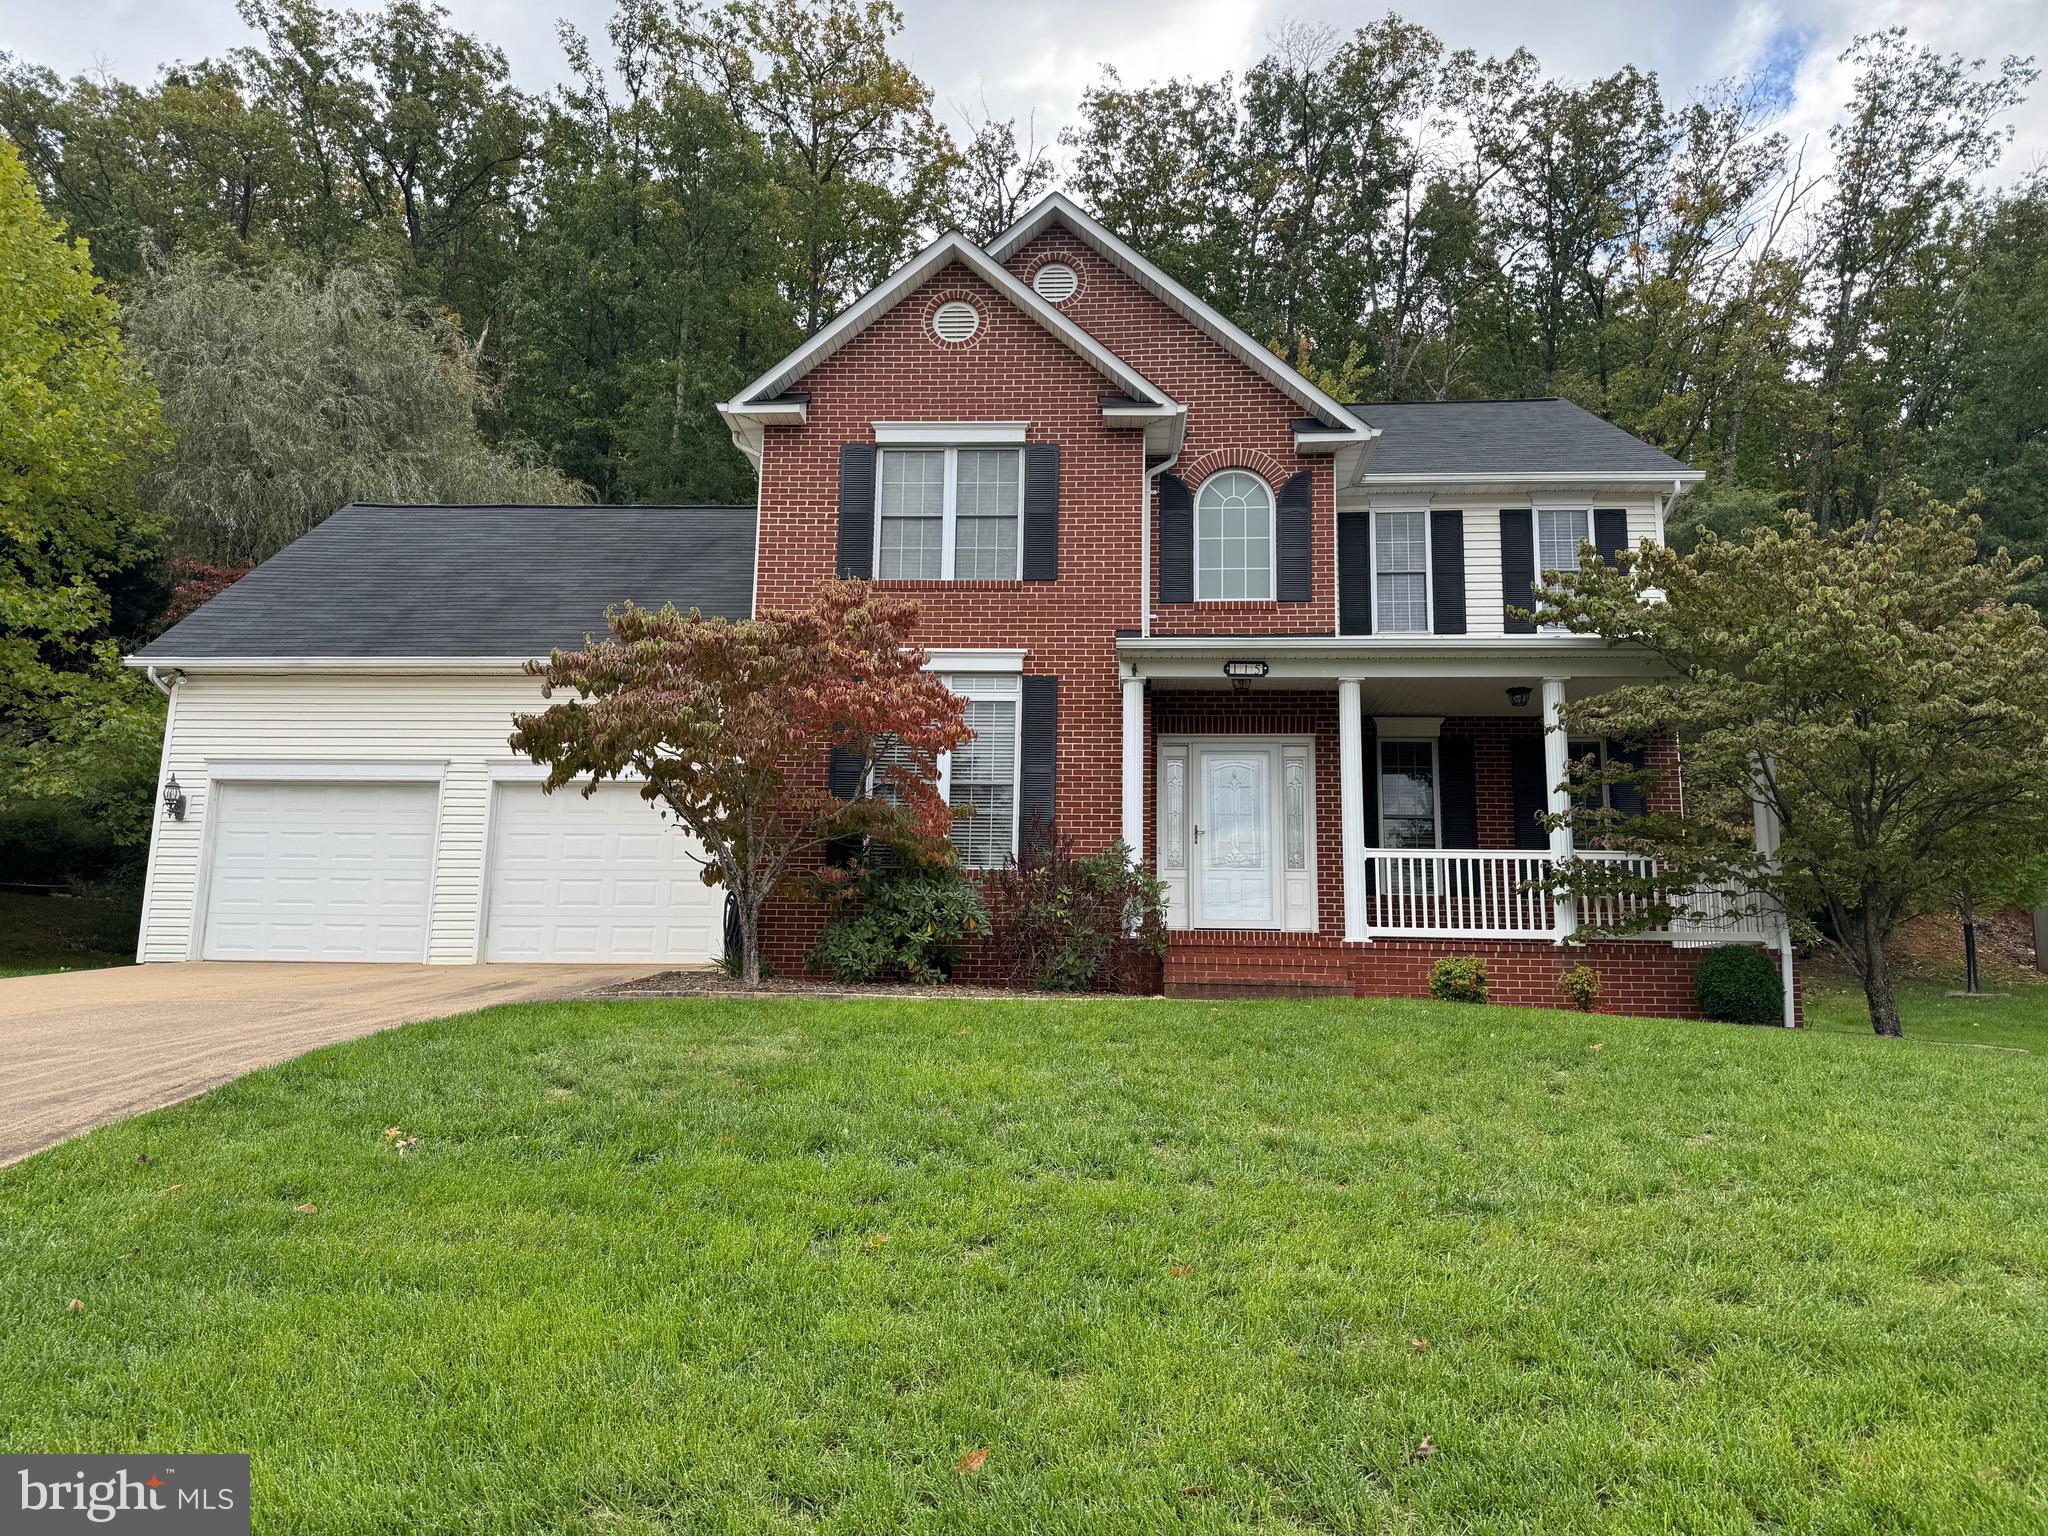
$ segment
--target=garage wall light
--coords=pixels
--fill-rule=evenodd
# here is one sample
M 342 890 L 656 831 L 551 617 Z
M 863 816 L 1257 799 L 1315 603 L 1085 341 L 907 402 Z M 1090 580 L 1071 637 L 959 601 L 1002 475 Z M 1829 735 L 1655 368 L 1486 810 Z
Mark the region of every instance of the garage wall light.
M 173 774 L 166 782 L 162 791 L 162 802 L 168 819 L 181 822 L 185 819 L 187 802 L 187 797 Z

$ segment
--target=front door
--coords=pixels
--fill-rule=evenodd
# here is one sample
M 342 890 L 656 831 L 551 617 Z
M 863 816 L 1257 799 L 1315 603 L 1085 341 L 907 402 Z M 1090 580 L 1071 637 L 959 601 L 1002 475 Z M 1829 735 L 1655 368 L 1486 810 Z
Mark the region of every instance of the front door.
M 1198 920 L 1205 928 L 1262 927 L 1275 925 L 1276 898 L 1273 803 L 1273 747 L 1234 747 L 1226 749 L 1203 749 L 1197 752 L 1197 810 L 1193 828 L 1199 887 L 1196 903 Z

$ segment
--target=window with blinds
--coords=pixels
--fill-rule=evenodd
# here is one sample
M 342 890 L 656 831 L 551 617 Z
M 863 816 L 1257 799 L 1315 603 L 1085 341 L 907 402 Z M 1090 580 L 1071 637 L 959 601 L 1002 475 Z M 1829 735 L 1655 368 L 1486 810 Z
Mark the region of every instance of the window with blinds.
M 1375 630 L 1385 633 L 1423 633 L 1429 630 L 1428 512 L 1421 509 L 1374 512 Z
M 945 775 L 948 801 L 955 813 L 951 837 L 966 868 L 999 867 L 1016 855 L 1021 687 L 1016 676 L 962 675 L 947 679 L 951 689 L 965 698 L 966 722 L 975 738 L 951 754 Z
M 1589 511 L 1576 509 L 1539 509 L 1537 513 L 1538 571 L 1574 572 L 1579 569 L 1579 546 L 1589 540 Z

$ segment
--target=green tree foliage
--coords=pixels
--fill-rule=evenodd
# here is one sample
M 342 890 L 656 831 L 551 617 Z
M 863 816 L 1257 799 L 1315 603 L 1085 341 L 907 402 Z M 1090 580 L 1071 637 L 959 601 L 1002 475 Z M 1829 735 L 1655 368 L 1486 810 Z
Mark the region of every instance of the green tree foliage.
M 1926 501 L 1845 529 L 1825 530 L 1802 513 L 1736 540 L 1705 533 L 1691 555 L 1650 546 L 1554 579 L 1543 617 L 1649 650 L 1669 665 L 1670 676 L 1571 702 L 1565 714 L 1572 733 L 1638 742 L 1676 734 L 1684 752 L 1685 810 L 1619 820 L 1585 796 L 1568 818 L 1579 836 L 1654 857 L 1666 873 L 1644 879 L 1619 862 L 1582 862 L 1564 883 L 1579 892 L 1626 892 L 1636 915 L 1621 927 L 1659 926 L 1684 904 L 1675 893 L 1753 883 L 1791 913 L 1821 913 L 1824 935 L 1861 978 L 1877 1033 L 1899 1033 L 1885 946 L 1906 918 L 1950 907 L 1959 891 L 2007 887 L 2048 842 L 2048 635 L 2034 609 L 2013 599 L 2031 570 L 2000 551 L 1979 559 L 1979 520 L 1944 504 Z M 1751 796 L 1771 806 L 1783 828 L 1779 859 L 1767 862 L 1752 846 Z
M 139 292 L 127 311 L 131 346 L 153 375 L 177 441 L 144 482 L 144 503 L 170 526 L 179 553 L 222 565 L 260 562 L 349 502 L 554 503 L 585 499 L 575 482 L 484 440 L 477 425 L 490 394 L 454 321 L 403 299 L 380 276 L 344 268 L 317 282 L 280 267 L 248 275 L 183 261 Z
M 146 837 L 160 715 L 152 689 L 119 666 L 123 640 L 110 590 L 154 557 L 159 526 L 138 508 L 136 478 L 165 439 L 155 391 L 126 354 L 116 327 L 116 307 L 95 281 L 87 248 L 66 239 L 61 225 L 44 210 L 14 146 L 0 137 L 0 333 L 0 814 L 40 805 L 99 819 L 124 843 Z

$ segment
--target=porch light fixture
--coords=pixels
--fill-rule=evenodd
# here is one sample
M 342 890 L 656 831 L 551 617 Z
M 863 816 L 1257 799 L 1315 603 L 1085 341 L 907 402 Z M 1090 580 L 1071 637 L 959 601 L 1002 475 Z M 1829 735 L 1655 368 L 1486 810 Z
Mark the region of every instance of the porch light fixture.
M 1525 707 L 1529 704 L 1532 694 L 1532 689 L 1527 686 L 1514 686 L 1506 690 L 1508 699 L 1511 706 L 1517 708 Z
M 167 816 L 172 820 L 182 822 L 185 818 L 187 797 L 173 774 L 166 782 L 162 791 L 162 802 Z

